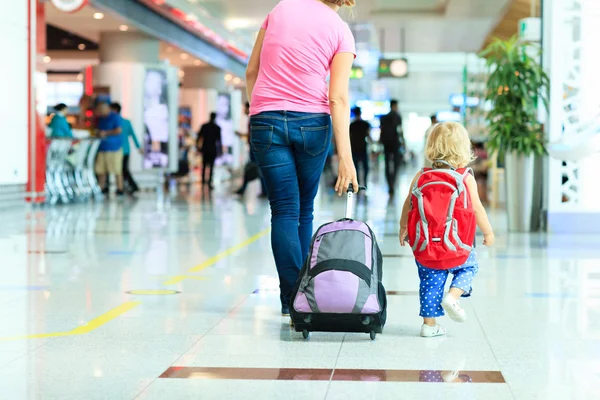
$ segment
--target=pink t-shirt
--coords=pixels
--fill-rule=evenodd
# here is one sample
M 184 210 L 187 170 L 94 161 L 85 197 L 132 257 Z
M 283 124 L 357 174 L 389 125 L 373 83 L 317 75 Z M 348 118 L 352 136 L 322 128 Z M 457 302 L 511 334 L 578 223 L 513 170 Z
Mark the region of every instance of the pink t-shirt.
M 334 10 L 318 0 L 282 0 L 267 17 L 262 27 L 266 32 L 260 57 L 260 65 L 258 77 L 252 95 L 250 115 L 254 115 L 266 111 L 291 111 L 317 113 L 329 113 L 328 85 L 327 78 L 333 58 L 337 53 L 349 53 L 356 54 L 354 39 L 349 27 Z

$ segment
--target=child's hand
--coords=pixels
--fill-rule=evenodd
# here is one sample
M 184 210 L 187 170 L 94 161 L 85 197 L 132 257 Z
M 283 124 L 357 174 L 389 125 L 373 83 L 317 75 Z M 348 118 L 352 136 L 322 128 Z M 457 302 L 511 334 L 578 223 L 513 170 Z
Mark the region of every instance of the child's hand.
M 484 234 L 484 239 L 483 243 L 484 245 L 489 247 L 493 245 L 495 241 L 495 236 L 493 232 L 492 233 L 486 234 Z
M 407 227 L 401 227 L 399 235 L 400 242 L 401 246 L 405 246 L 406 242 L 406 239 L 408 234 Z

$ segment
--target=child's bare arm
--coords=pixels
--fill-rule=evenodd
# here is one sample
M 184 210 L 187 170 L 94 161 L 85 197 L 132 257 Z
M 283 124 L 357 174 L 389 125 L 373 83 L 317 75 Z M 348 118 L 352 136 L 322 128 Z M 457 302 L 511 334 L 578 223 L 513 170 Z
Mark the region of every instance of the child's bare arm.
M 495 240 L 493 230 L 485 209 L 479 197 L 477 184 L 473 176 L 469 174 L 466 180 L 466 184 L 475 213 L 477 226 L 480 228 L 484 235 L 484 244 L 491 247 Z
M 400 222 L 400 242 L 403 247 L 407 234 L 408 213 L 410 210 L 410 200 L 412 189 L 420 176 L 422 172 L 418 172 L 411 182 L 410 189 L 408 194 L 404 202 Z

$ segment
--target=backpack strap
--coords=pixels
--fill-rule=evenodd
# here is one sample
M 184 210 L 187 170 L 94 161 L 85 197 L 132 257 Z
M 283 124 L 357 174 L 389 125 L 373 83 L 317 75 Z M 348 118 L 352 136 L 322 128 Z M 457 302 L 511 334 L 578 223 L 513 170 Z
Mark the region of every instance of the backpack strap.
M 436 160 L 432 162 L 433 168 L 434 170 L 435 168 L 435 164 L 438 163 L 443 164 L 447 166 L 452 170 L 454 171 L 457 169 L 445 160 Z
M 412 191 L 412 193 L 417 200 L 417 207 L 419 212 L 420 220 L 420 224 L 417 224 L 417 237 L 420 237 L 421 234 L 423 234 L 425 238 L 419 251 L 424 251 L 429 243 L 429 237 L 428 222 L 426 217 L 424 204 L 423 195 L 419 187 L 418 188 L 418 181 Z M 414 244 L 412 250 L 415 251 L 419 240 L 417 239 Z M 423 227 L 422 233 L 420 228 L 421 224 Z M 412 195 L 411 200 L 412 202 Z
M 463 173 L 462 176 L 463 182 L 463 184 L 469 174 L 473 176 L 474 177 L 475 176 L 474 173 L 473 169 L 471 167 L 467 167 Z M 468 201 L 467 196 L 466 194 L 464 197 L 464 208 L 467 208 Z M 465 193 L 468 193 L 468 190 L 466 188 L 466 182 L 464 185 L 465 189 Z

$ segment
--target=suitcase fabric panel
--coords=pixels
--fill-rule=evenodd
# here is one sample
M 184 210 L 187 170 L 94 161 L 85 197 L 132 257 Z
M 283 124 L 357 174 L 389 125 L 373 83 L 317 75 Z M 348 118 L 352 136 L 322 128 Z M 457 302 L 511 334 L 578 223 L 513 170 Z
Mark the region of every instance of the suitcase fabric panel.
M 311 269 L 317 265 L 327 260 L 336 259 L 344 259 L 361 263 L 371 270 L 372 266 L 372 239 L 361 231 L 353 230 L 339 230 L 337 231 L 332 231 L 317 237 L 313 247 L 313 253 L 311 257 Z

